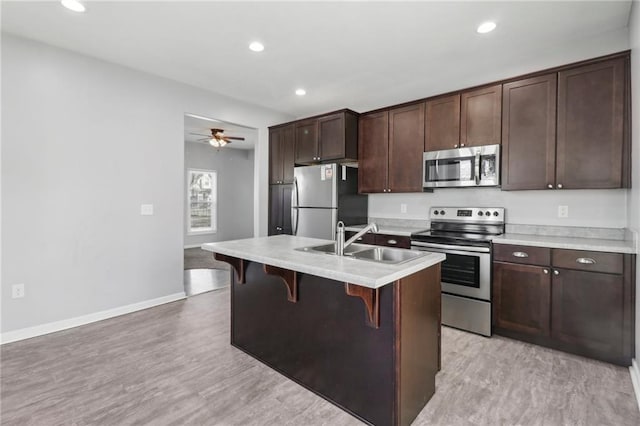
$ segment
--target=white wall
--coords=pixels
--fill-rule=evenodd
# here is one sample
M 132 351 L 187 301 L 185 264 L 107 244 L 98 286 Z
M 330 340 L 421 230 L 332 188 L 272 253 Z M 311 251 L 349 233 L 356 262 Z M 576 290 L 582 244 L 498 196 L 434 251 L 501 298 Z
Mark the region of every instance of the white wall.
M 630 45 L 632 49 L 631 59 L 632 79 L 632 186 L 629 192 L 628 214 L 629 222 L 629 227 L 638 232 L 640 231 L 640 86 L 640 35 L 640 2 L 636 0 L 632 3 L 632 10 L 629 24 L 630 28 Z M 635 340 L 636 344 L 636 360 L 640 359 L 640 255 L 638 255 L 636 266 L 636 324 L 635 328 L 636 334 Z
M 257 213 L 255 220 L 259 233 L 266 234 L 267 201 L 268 125 L 291 120 L 288 116 L 185 85 L 32 41 L 2 34 L 2 332 L 10 331 L 89 314 L 182 292 L 184 189 L 184 113 L 191 113 L 259 128 L 259 137 L 256 152 Z M 11 299 L 11 285 L 24 282 L 27 296 L 22 299 Z M 140 216 L 141 203 L 153 203 L 155 216 Z
M 428 208 L 435 206 L 457 206 L 506 207 L 506 221 L 511 224 L 523 224 L 564 226 L 570 224 L 576 226 L 615 228 L 625 228 L 627 224 L 627 190 L 560 190 L 538 191 L 502 191 L 496 188 L 435 189 L 433 193 L 401 194 L 377 194 L 369 196 L 369 217 L 424 219 L 428 218 Z M 558 205 L 569 205 L 569 217 L 565 219 L 557 217 Z M 400 204 L 407 204 L 407 214 L 400 214 Z
M 217 150 L 208 145 L 197 143 L 185 143 L 185 180 L 187 176 L 187 169 L 191 168 L 213 170 L 217 172 L 217 230 L 215 234 L 188 235 L 188 217 L 184 222 L 184 242 L 185 246 L 199 245 L 207 242 L 221 241 L 242 238 L 248 238 L 253 236 L 253 222 L 254 200 L 253 196 L 254 182 L 254 151 L 225 148 Z M 188 201 L 188 194 L 186 190 L 187 181 L 185 181 L 185 206 Z

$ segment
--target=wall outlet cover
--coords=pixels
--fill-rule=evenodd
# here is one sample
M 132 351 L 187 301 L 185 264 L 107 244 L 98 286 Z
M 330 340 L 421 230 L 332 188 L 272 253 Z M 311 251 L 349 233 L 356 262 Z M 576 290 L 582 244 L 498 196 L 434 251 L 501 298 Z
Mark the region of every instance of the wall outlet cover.
M 141 207 L 140 214 L 144 216 L 145 215 L 153 215 L 154 213 L 154 208 L 153 204 L 142 204 Z
M 25 288 L 24 284 L 14 284 L 12 287 L 12 297 L 13 299 L 22 298 L 25 296 Z
M 407 213 L 407 204 L 403 203 L 401 203 L 400 206 L 401 213 Z
M 569 206 L 563 205 L 559 205 L 558 208 L 558 217 L 561 218 L 568 218 L 569 214 Z

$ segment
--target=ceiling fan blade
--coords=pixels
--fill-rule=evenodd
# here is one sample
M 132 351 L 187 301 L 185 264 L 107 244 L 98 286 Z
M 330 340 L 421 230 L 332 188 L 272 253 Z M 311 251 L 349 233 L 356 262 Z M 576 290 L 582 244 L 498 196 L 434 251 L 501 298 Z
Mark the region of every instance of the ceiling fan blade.
M 245 138 L 243 137 L 236 137 L 224 136 L 224 139 L 231 140 L 245 140 Z
M 211 135 L 197 133 L 193 133 L 192 132 L 188 133 L 191 135 L 195 135 L 207 137 L 211 138 Z

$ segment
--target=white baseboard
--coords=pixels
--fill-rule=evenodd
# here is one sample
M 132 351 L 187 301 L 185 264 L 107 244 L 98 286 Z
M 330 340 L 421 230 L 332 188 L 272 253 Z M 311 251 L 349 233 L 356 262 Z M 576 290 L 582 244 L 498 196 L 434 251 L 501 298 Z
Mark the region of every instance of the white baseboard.
M 638 405 L 640 410 L 640 367 L 634 358 L 632 360 L 632 364 L 629 368 L 634 391 Z
M 174 294 L 111 309 L 90 314 L 68 319 L 25 328 L 7 332 L 0 334 L 0 344 L 4 344 L 35 337 L 80 326 L 118 316 L 142 310 L 174 301 L 181 300 L 186 298 L 185 292 L 180 292 Z

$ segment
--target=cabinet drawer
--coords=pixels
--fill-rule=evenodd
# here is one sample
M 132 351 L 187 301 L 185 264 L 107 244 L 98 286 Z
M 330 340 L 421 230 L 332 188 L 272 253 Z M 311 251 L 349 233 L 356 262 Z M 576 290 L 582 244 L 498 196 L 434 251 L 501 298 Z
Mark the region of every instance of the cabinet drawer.
M 381 234 L 375 234 L 375 244 L 377 245 L 393 247 L 404 248 L 410 248 L 411 244 L 410 237 L 393 235 Z
M 551 257 L 549 248 L 528 246 L 495 244 L 493 247 L 493 252 L 494 260 L 498 261 L 534 265 L 550 265 Z
M 376 234 L 371 233 L 367 233 L 357 239 L 356 241 L 357 243 L 374 245 L 375 244 L 375 240 Z M 353 231 L 346 231 L 345 234 L 345 240 L 349 239 L 357 233 Z
M 619 274 L 623 274 L 623 255 L 618 253 L 610 253 L 587 251 L 559 249 L 552 249 L 552 264 L 554 267 L 578 270 Z

